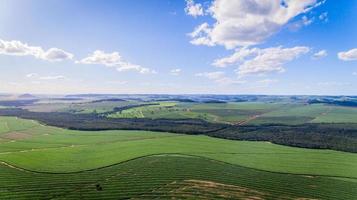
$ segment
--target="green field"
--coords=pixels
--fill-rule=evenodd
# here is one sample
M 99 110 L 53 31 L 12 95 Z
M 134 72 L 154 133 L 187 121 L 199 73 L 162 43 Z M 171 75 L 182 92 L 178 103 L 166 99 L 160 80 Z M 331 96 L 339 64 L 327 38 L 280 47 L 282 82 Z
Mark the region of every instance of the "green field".
M 182 119 L 186 118 L 201 119 L 211 122 L 226 123 L 238 123 L 246 120 L 253 116 L 267 112 L 271 111 L 279 107 L 279 104 L 255 103 L 189 103 L 167 102 L 160 102 L 160 105 L 154 105 L 128 109 L 108 116 L 114 118 L 145 118 L 156 119 L 160 118 L 175 119 Z
M 1 151 L 0 156 L 1 160 L 17 166 L 32 170 L 52 172 L 73 172 L 106 166 L 141 156 L 165 153 L 176 153 L 200 156 L 252 168 L 277 172 L 348 177 L 357 178 L 357 154 L 325 150 L 315 150 L 289 147 L 263 142 L 233 141 L 202 136 L 194 136 L 157 132 L 135 131 L 100 131 L 94 132 L 76 131 L 44 126 L 31 121 L 7 117 L 1 117 L 1 122 L 11 128 L 10 132 L 2 132 L 0 147 Z M 14 128 L 12 124 L 22 124 Z
M 0 164 L 0 182 L 1 186 L 0 199 L 127 199 L 131 198 L 138 199 L 169 199 L 173 198 L 180 199 L 294 199 L 302 198 L 317 199 L 353 199 L 357 194 L 357 183 L 323 177 L 318 177 L 271 173 L 228 164 L 199 157 L 193 157 L 181 155 L 160 155 L 140 158 L 108 167 L 79 173 L 65 174 L 46 174 L 19 170 Z
M 273 199 L 278 196 L 288 199 L 301 198 L 347 199 L 357 192 L 357 154 L 326 150 L 317 150 L 289 147 L 263 142 L 233 141 L 202 136 L 192 136 L 160 132 L 138 131 L 77 131 L 45 126 L 33 121 L 20 119 L 12 117 L 0 117 L 0 159 L 2 163 L 0 173 L 1 187 L 0 198 L 42 198 L 50 196 L 54 198 L 77 199 L 81 195 L 93 199 L 113 196 L 125 198 L 134 197 L 138 198 L 158 196 L 188 198 L 194 194 L 202 193 L 206 195 L 220 196 L 225 190 L 228 195 L 240 195 L 240 198 L 253 195 L 263 198 Z M 95 184 L 100 184 L 106 192 L 98 192 Z M 205 191 L 213 185 L 212 192 Z M 38 181 L 46 184 L 34 185 Z
M 99 102 L 86 102 L 76 103 L 66 102 L 68 103 L 60 102 L 50 102 L 38 103 L 22 107 L 25 109 L 35 112 L 62 112 L 83 113 L 92 113 L 94 112 L 99 113 L 103 113 L 112 111 L 114 108 L 118 107 L 122 107 L 130 105 L 136 105 L 140 103 L 136 101 L 101 101 Z
M 175 119 L 180 119 L 189 118 L 205 120 L 209 122 L 238 124 L 242 123 L 247 124 L 253 124 L 257 125 L 264 124 L 286 124 L 291 125 L 309 123 L 357 123 L 357 108 L 318 104 L 278 103 L 243 102 L 237 103 L 190 103 L 168 102 L 160 102 L 160 105 L 151 105 L 128 109 L 123 111 L 108 115 L 108 117 L 115 118 L 145 118 L 156 119 L 160 118 Z

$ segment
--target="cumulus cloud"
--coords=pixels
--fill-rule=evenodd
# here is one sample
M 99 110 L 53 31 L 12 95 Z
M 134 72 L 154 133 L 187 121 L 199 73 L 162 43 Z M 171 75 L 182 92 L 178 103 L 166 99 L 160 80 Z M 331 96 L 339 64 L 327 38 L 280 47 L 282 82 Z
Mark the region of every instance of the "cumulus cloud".
M 194 17 L 200 16 L 204 15 L 204 11 L 202 5 L 200 3 L 196 3 L 192 0 L 186 0 L 186 6 L 184 10 L 185 10 L 186 14 L 187 14 Z
M 49 50 L 45 51 L 42 55 L 42 59 L 52 61 L 60 61 L 68 59 L 73 59 L 73 54 L 71 54 L 61 49 L 55 48 L 50 48 Z
M 148 68 L 143 67 L 139 65 L 133 64 L 124 60 L 123 59 L 118 52 L 109 53 L 105 53 L 104 51 L 97 50 L 92 53 L 93 54 L 87 55 L 89 56 L 78 61 L 76 61 L 76 63 L 85 64 L 98 64 L 103 65 L 108 67 L 112 67 L 116 68 L 116 70 L 120 72 L 127 71 L 136 71 L 140 73 L 156 73 L 155 71 Z
M 191 43 L 195 45 L 206 45 L 211 46 L 218 45 L 222 45 L 229 49 L 239 46 L 246 46 L 259 44 L 277 32 L 292 19 L 300 14 L 308 12 L 313 8 L 323 3 L 323 1 L 313 0 L 286 0 L 284 1 L 278 0 L 215 0 L 210 7 L 208 12 L 215 21 L 212 25 L 204 23 L 196 27 L 194 31 L 190 35 L 192 39 Z M 312 23 L 311 19 L 305 18 L 304 23 L 307 24 Z
M 60 61 L 69 59 L 73 59 L 73 54 L 67 52 L 61 49 L 57 48 L 51 48 L 46 51 L 42 47 L 36 46 L 31 46 L 27 44 L 20 41 L 13 40 L 11 41 L 0 40 L 0 54 L 6 55 L 19 56 L 33 56 L 36 58 L 40 59 L 54 62 L 56 61 Z
M 216 71 L 214 72 L 207 72 L 199 73 L 195 74 L 195 76 L 200 77 L 204 77 L 210 79 L 208 80 L 213 80 L 215 82 L 219 84 L 225 85 L 234 84 L 241 84 L 246 82 L 242 80 L 237 80 L 227 77 L 226 76 L 224 72 L 220 71 Z
M 271 72 L 285 72 L 284 64 L 297 58 L 301 55 L 309 52 L 311 50 L 307 47 L 303 46 L 298 46 L 290 48 L 283 48 L 280 46 L 278 47 L 274 47 L 262 49 L 258 48 L 245 48 L 237 49 L 234 54 L 228 57 L 223 58 L 215 60 L 213 65 L 220 67 L 225 67 L 231 65 L 238 65 L 238 67 L 235 71 L 239 76 L 243 76 L 253 74 L 263 74 Z
M 342 60 L 347 61 L 357 60 L 357 48 L 356 48 L 343 52 L 339 52 L 338 54 L 338 58 Z
M 177 76 L 178 74 L 179 76 L 182 70 L 178 68 L 176 69 L 174 69 L 170 70 L 170 74 L 173 75 Z
M 321 50 L 313 54 L 312 58 L 316 59 L 320 59 L 320 58 L 328 56 L 327 55 L 327 51 L 325 50 Z

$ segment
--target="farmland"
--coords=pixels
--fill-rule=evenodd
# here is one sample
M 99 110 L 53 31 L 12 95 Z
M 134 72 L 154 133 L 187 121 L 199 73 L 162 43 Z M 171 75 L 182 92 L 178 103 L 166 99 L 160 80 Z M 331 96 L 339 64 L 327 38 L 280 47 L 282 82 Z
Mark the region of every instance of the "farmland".
M 264 103 L 229 103 L 223 104 L 205 103 L 201 104 L 193 103 L 185 103 L 165 102 L 158 105 L 150 106 L 146 106 L 125 110 L 119 113 L 115 113 L 107 116 L 113 118 L 148 118 L 152 119 L 163 118 L 175 119 L 180 118 L 192 118 L 201 119 L 210 122 L 226 123 L 237 124 L 241 123 L 254 124 L 270 124 L 274 123 L 279 124 L 286 124 L 290 125 L 308 123 L 357 123 L 357 108 L 349 108 L 338 106 L 319 104 L 313 104 L 309 105 L 303 104 Z
M 223 103 L 218 101 L 200 102 L 146 99 L 125 100 L 119 99 L 90 99 L 78 100 L 74 99 L 67 101 L 40 101 L 23 106 L 16 102 L 14 106 L 6 106 L 0 110 L 0 199 L 138 199 L 167 198 L 190 199 L 198 196 L 208 199 L 239 199 L 243 198 L 280 199 L 354 199 L 357 189 L 356 118 L 356 108 L 320 103 L 309 104 L 298 102 L 275 101 L 229 102 Z M 12 105 L 8 100 L 5 105 Z
M 160 132 L 136 131 L 75 131 L 41 125 L 33 121 L 10 117 L 1 117 L 0 159 L 2 162 L 0 176 L 3 190 L 10 191 L 23 191 L 19 193 L 0 193 L 4 197 L 38 196 L 44 198 L 49 195 L 59 199 L 63 198 L 76 199 L 80 195 L 95 199 L 98 195 L 123 197 L 149 197 L 153 195 L 169 195 L 178 196 L 188 193 L 204 192 L 207 188 L 206 184 L 214 185 L 211 195 L 218 195 L 227 189 L 229 195 L 257 195 L 263 198 L 272 198 L 284 195 L 286 199 L 302 197 L 311 198 L 321 197 L 335 199 L 351 197 L 353 188 L 357 187 L 354 180 L 357 179 L 357 154 L 325 150 L 315 150 L 287 147 L 264 142 L 232 141 L 212 138 L 205 136 L 191 136 Z M 51 181 L 51 185 L 41 186 L 31 186 L 34 180 Z M 327 191 L 332 182 L 337 187 L 345 188 L 341 192 Z M 122 193 L 123 186 L 131 182 L 135 182 L 134 186 Z M 264 177 L 260 183 L 253 181 L 252 177 Z M 96 184 L 100 184 L 104 192 L 99 193 L 96 189 Z M 305 192 L 301 194 L 300 187 L 306 187 Z M 145 170 L 135 168 L 146 165 Z M 331 178 L 344 176 L 344 180 Z M 288 183 L 283 179 L 295 179 Z M 8 176 L 16 176 L 16 179 L 9 179 Z M 57 185 L 54 189 L 48 189 L 52 185 Z M 223 174 L 217 173 L 222 168 Z M 25 193 L 21 188 L 28 188 Z M 178 173 L 170 173 L 169 169 Z M 170 193 L 175 188 L 176 193 Z M 267 182 L 271 182 L 267 188 Z
M 305 198 L 324 199 L 352 199 L 357 195 L 356 191 L 357 183 L 322 177 L 303 176 L 288 174 L 279 174 L 251 169 L 198 157 L 179 155 L 160 155 L 140 158 L 108 167 L 79 173 L 65 174 L 48 174 L 24 171 L 0 165 L 0 178 L 2 186 L 1 199 L 88 199 L 122 199 L 133 198 L 137 199 L 166 198 L 193 199 L 199 194 L 201 198 L 220 199 L 233 198 L 237 199 L 242 198 L 287 199 Z M 258 177 L 260 181 L 255 181 Z

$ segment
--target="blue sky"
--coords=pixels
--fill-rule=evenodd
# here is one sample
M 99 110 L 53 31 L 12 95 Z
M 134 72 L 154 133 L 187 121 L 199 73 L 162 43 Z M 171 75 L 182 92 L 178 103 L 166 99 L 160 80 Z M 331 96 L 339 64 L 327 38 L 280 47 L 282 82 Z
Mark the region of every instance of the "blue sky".
M 357 11 L 357 2 L 348 0 L 335 1 L 331 0 L 322 1 L 316 0 L 301 1 L 297 0 L 284 1 L 276 0 L 219 0 L 205 1 L 133 0 L 107 1 L 91 0 L 47 0 L 0 0 L 0 93 L 44 93 L 57 94 L 80 93 L 166 93 L 183 94 L 187 93 L 234 94 L 306 94 L 329 95 L 357 95 Z

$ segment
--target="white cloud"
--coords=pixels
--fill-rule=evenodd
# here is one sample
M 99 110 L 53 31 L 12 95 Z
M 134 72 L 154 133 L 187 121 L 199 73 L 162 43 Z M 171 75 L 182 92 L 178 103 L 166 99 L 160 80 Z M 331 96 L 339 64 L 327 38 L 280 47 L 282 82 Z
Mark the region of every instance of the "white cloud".
M 283 48 L 280 46 L 278 47 L 274 47 L 262 49 L 258 48 L 245 48 L 237 49 L 235 53 L 229 57 L 218 59 L 214 61 L 213 65 L 220 67 L 225 67 L 231 65 L 238 65 L 236 72 L 239 76 L 243 76 L 251 74 L 263 74 L 271 72 L 285 72 L 284 64 L 297 58 L 301 55 L 309 52 L 311 50 L 307 47 L 303 46 L 298 46 L 291 48 Z
M 47 76 L 39 77 L 40 80 L 60 80 L 65 79 L 65 77 L 61 75 L 57 75 L 53 76 Z
M 357 72 L 353 72 L 352 74 L 353 76 L 357 76 Z
M 342 52 L 340 52 L 338 54 L 338 58 L 342 60 L 347 61 L 357 60 L 357 48 L 355 48 L 348 51 Z
M 284 0 L 286 1 L 275 0 L 215 0 L 210 7 L 208 12 L 216 22 L 212 26 L 207 23 L 200 24 L 190 35 L 192 39 L 190 43 L 197 45 L 206 45 L 210 46 L 217 45 L 222 45 L 229 49 L 239 46 L 246 46 L 258 44 L 262 42 L 277 32 L 292 19 L 300 14 L 308 12 L 313 8 L 324 3 L 317 0 Z M 306 24 L 311 23 L 309 19 L 306 18 L 305 22 Z
M 139 65 L 133 64 L 123 60 L 123 59 L 118 52 L 108 53 L 103 52 L 105 51 L 96 50 L 91 54 L 87 57 L 80 60 L 81 61 L 76 61 L 76 63 L 85 64 L 98 64 L 103 65 L 108 67 L 112 67 L 116 68 L 116 70 L 120 72 L 127 71 L 137 71 L 140 73 L 156 73 L 155 71 L 148 68 L 143 67 Z
M 258 48 L 242 48 L 236 50 L 235 53 L 230 56 L 218 59 L 216 59 L 213 63 L 214 66 L 221 67 L 227 67 L 225 66 L 236 64 L 236 63 L 244 61 L 247 57 L 251 57 L 251 56 L 256 54 L 261 50 Z
M 174 69 L 170 70 L 170 74 L 173 75 L 177 76 L 178 74 L 179 76 L 182 70 L 178 68 L 176 69 Z
M 327 55 L 327 51 L 325 50 L 321 50 L 313 54 L 312 58 L 317 59 L 324 57 L 328 56 Z
M 105 83 L 112 85 L 112 84 L 123 85 L 128 83 L 128 81 L 108 81 Z
M 302 28 L 302 27 L 307 26 L 313 23 L 315 19 L 315 17 L 308 18 L 308 17 L 304 15 L 301 19 L 301 20 L 296 21 L 289 24 L 288 25 L 289 30 L 293 31 L 297 31 Z
M 36 73 L 30 73 L 26 75 L 27 78 L 31 78 L 36 77 L 39 75 Z
M 217 71 L 215 72 L 207 72 L 199 73 L 195 74 L 195 76 L 208 78 L 209 80 L 213 80 L 215 82 L 219 84 L 225 85 L 234 84 L 241 84 L 246 82 L 242 80 L 235 80 L 228 77 L 226 77 L 225 73 L 221 71 Z
M 67 52 L 61 49 L 55 48 L 51 48 L 46 51 L 42 48 L 37 46 L 30 46 L 27 44 L 20 41 L 13 40 L 11 41 L 5 41 L 0 39 L 0 54 L 16 56 L 33 56 L 36 58 L 49 61 L 60 61 L 69 59 L 73 59 L 73 54 Z
M 320 82 L 319 81 L 318 86 L 331 87 L 344 86 L 348 86 L 352 84 L 345 82 L 339 82 L 333 81 L 331 82 Z
M 204 15 L 204 11 L 202 5 L 198 3 L 195 4 L 193 0 L 186 0 L 186 6 L 184 10 L 185 10 L 186 14 L 187 14 L 194 17 L 200 16 Z
M 211 39 L 206 36 L 209 35 L 210 35 L 212 30 L 210 28 L 208 23 L 203 23 L 195 28 L 194 31 L 188 34 L 191 38 L 193 38 L 190 42 L 191 44 L 198 45 L 214 46 L 215 44 Z
M 314 18 L 313 17 L 309 19 L 307 16 L 303 16 L 302 19 L 302 23 L 306 26 L 310 25 L 314 20 Z
M 59 80 L 66 79 L 66 77 L 61 75 L 44 76 L 42 76 L 38 75 L 40 74 L 34 73 L 30 73 L 25 76 L 28 78 L 42 80 Z M 34 82 L 39 82 L 37 81 L 31 81 Z
M 43 53 L 42 55 L 42 59 L 52 61 L 60 61 L 68 59 L 73 59 L 73 54 L 71 54 L 61 49 L 55 48 L 50 48 L 50 49 Z
M 273 83 L 277 83 L 279 81 L 276 79 L 262 79 L 264 80 L 259 80 L 258 83 L 264 84 L 268 85 Z
M 328 12 L 325 12 L 321 14 L 320 13 L 319 18 L 320 20 L 326 22 L 328 21 Z
M 194 76 L 203 77 L 205 77 L 211 80 L 214 80 L 224 77 L 225 73 L 221 71 L 217 71 L 215 72 L 208 72 L 198 73 Z

